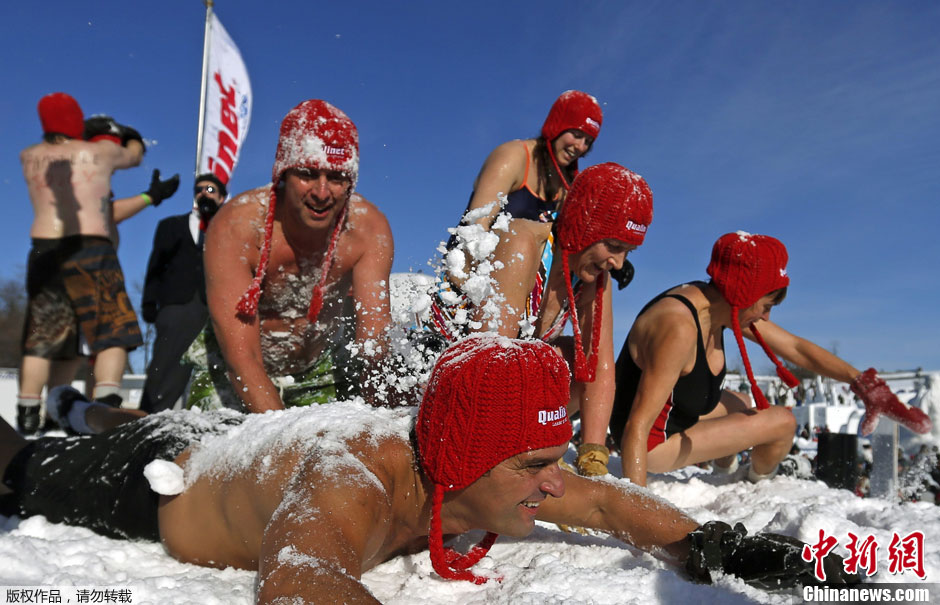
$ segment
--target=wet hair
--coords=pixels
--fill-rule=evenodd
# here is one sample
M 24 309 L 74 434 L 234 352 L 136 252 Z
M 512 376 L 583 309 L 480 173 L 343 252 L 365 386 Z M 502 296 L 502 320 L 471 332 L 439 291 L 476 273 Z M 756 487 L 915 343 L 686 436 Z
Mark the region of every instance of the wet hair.
M 45 132 L 42 137 L 43 141 L 47 143 L 55 144 L 72 138 L 60 133 L 50 132 Z
M 564 188 L 558 175 L 556 175 L 554 166 L 550 156 L 552 152 L 550 142 L 540 135 L 536 139 L 536 143 L 533 153 L 535 159 L 538 181 L 540 188 L 544 193 L 544 200 L 549 201 L 554 200 L 559 191 Z M 568 183 L 573 182 L 577 169 L 577 162 L 573 162 L 563 169 L 564 175 Z
M 761 299 L 765 296 L 772 296 L 771 304 L 775 306 L 782 303 L 786 297 L 788 290 L 788 286 L 786 286 L 772 291 L 760 297 Z M 709 279 L 708 284 L 718 287 L 715 283 L 713 279 Z
M 772 304 L 776 306 L 782 303 L 786 297 L 788 289 L 788 287 L 784 287 L 773 291 L 768 294 L 768 295 L 772 296 Z

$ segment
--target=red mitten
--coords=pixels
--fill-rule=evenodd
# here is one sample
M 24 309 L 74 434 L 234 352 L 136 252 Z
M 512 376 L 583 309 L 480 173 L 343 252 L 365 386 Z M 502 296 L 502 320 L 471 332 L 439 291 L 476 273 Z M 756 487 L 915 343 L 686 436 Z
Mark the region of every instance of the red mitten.
M 917 433 L 923 434 L 929 432 L 933 426 L 929 417 L 919 408 L 903 404 L 888 387 L 884 380 L 878 377 L 874 368 L 870 368 L 861 373 L 857 377 L 850 385 L 852 392 L 862 400 L 866 408 L 866 413 L 861 424 L 861 432 L 862 436 L 871 434 L 877 425 L 879 415 L 883 415 L 893 420 Z

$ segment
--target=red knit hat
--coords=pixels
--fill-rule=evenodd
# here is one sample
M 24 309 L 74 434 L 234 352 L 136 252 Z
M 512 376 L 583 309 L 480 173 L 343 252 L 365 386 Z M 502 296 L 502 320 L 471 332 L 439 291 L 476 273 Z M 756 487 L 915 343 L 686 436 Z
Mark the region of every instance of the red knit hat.
M 561 248 L 564 275 L 570 275 L 569 254 L 580 252 L 589 246 L 604 239 L 614 239 L 638 246 L 642 244 L 653 215 L 652 194 L 647 182 L 640 176 L 615 163 L 605 163 L 588 168 L 576 178 L 564 202 L 556 225 L 558 243 Z M 575 379 L 582 382 L 593 382 L 595 374 L 603 306 L 603 295 L 606 284 L 606 273 L 597 278 L 590 358 L 586 360 L 584 355 L 571 280 L 566 278 L 569 312 L 575 336 Z
M 277 187 L 287 170 L 294 168 L 311 168 L 321 170 L 339 170 L 346 174 L 351 182 L 350 193 L 354 190 L 358 179 L 359 151 L 358 132 L 354 124 L 342 111 L 325 101 L 315 99 L 302 102 L 291 110 L 281 122 L 279 140 L 272 172 L 272 181 L 265 223 L 264 239 L 261 250 L 261 257 L 252 283 L 236 305 L 238 313 L 250 319 L 256 314 L 262 284 L 264 279 L 269 258 L 273 228 Z M 314 322 L 322 307 L 323 290 L 334 256 L 335 248 L 347 216 L 348 202 L 343 207 L 335 223 L 327 251 L 321 264 L 319 281 L 314 288 L 307 316 L 309 321 Z
M 537 340 L 516 340 L 484 333 L 472 335 L 450 346 L 439 358 L 433 370 L 419 410 L 416 427 L 417 442 L 423 471 L 434 485 L 429 547 L 434 570 L 444 578 L 466 580 L 480 584 L 487 581 L 468 570 L 485 555 L 498 535 L 491 532 L 465 556 L 444 548 L 442 540 L 441 509 L 445 492 L 466 488 L 502 461 L 524 452 L 564 444 L 571 438 L 572 430 L 566 413 L 570 393 L 569 372 L 564 361 L 551 346 Z
M 579 129 L 595 140 L 599 134 L 603 119 L 602 110 L 595 97 L 583 92 L 575 90 L 570 90 L 561 94 L 553 104 L 542 127 L 541 133 L 547 141 L 552 141 L 565 131 L 571 129 Z
M 743 339 L 738 312 L 751 306 L 764 296 L 789 285 L 789 278 L 786 271 L 788 256 L 785 246 L 776 238 L 739 231 L 721 236 L 714 245 L 710 262 L 706 271 L 723 297 L 730 303 L 732 328 L 740 351 L 755 402 L 759 410 L 768 408 L 769 404 L 755 381 Z M 755 338 L 775 365 L 778 376 L 791 388 L 797 385 L 798 381 L 782 364 L 765 342 L 756 327 L 752 324 L 750 329 Z
M 43 131 L 47 134 L 60 134 L 73 139 L 81 139 L 84 131 L 84 119 L 82 110 L 76 100 L 68 94 L 60 92 L 56 92 L 45 96 L 38 102 L 38 111 Z
M 569 188 L 569 184 L 557 163 L 552 145 L 555 139 L 568 129 L 579 129 L 594 140 L 599 134 L 603 119 L 601 107 L 593 96 L 577 90 L 570 90 L 561 94 L 553 104 L 540 132 L 547 142 L 549 147 L 549 156 L 565 188 Z M 575 160 L 574 169 L 577 175 L 578 168 Z

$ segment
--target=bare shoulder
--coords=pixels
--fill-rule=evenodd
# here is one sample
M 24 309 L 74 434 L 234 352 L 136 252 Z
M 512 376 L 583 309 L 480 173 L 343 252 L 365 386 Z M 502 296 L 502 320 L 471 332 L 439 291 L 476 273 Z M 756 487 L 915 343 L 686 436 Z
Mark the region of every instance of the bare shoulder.
M 516 139 L 501 144 L 495 148 L 485 160 L 480 176 L 486 175 L 509 176 L 517 176 L 520 181 L 525 172 L 528 155 L 525 150 L 530 141 Z
M 379 522 L 392 514 L 391 507 L 407 488 L 414 470 L 414 456 L 409 441 L 399 436 L 385 436 L 377 439 L 371 435 L 362 435 L 346 442 L 341 451 L 328 451 L 318 448 L 310 452 L 300 464 L 292 488 L 306 492 L 310 487 L 315 500 L 336 516 L 347 516 L 346 512 L 357 518 L 349 521 L 368 522 Z
M 256 231 L 263 226 L 270 195 L 270 186 L 266 185 L 249 190 L 238 195 L 221 206 L 218 212 L 210 223 L 210 233 L 217 232 L 221 235 L 249 231 Z
M 348 222 L 348 232 L 359 239 L 373 243 L 382 243 L 375 238 L 391 237 L 391 230 L 387 219 L 383 212 L 374 204 L 357 193 L 353 193 L 349 201 Z
M 686 305 L 673 297 L 665 297 L 655 303 L 641 315 L 637 319 L 630 333 L 630 342 L 637 347 L 642 357 L 647 357 L 657 350 L 663 350 L 666 344 L 671 353 L 681 349 L 687 349 L 694 352 L 697 341 L 698 330 L 695 317 Z
M 498 146 L 491 152 L 486 161 L 487 164 L 494 163 L 504 164 L 518 168 L 524 169 L 527 155 L 524 151 L 524 147 L 530 147 L 531 140 L 514 139 L 503 143 Z
M 41 149 L 42 145 L 41 143 L 37 143 L 29 146 L 23 149 L 20 153 L 20 159 L 24 162 L 35 157 L 38 153 L 39 149 Z
M 522 186 L 527 164 L 526 147 L 530 141 L 512 140 L 497 146 L 486 159 L 474 184 L 474 189 L 477 193 L 471 201 L 471 207 L 477 208 L 494 200 L 497 192 L 505 194 Z

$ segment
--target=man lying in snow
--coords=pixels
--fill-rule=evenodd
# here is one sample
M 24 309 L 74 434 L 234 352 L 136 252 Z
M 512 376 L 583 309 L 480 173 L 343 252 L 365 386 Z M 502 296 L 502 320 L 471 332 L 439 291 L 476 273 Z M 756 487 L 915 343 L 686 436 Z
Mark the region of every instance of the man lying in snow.
M 428 547 L 434 569 L 441 577 L 482 583 L 499 577 L 470 572 L 501 533 L 522 538 L 532 531 L 537 520 L 599 529 L 686 568 L 695 581 L 711 581 L 710 572 L 730 573 L 758 586 L 775 587 L 814 582 L 812 564 L 801 561 L 802 542 L 773 534 L 745 535 L 744 527 L 731 528 L 717 521 L 701 525 L 644 489 L 607 480 L 582 478 L 561 470 L 556 462 L 565 453 L 572 430 L 566 414 L 570 377 L 563 359 L 546 343 L 477 334 L 450 346 L 437 362 L 416 419 L 408 409 L 377 409 L 346 403 L 246 416 L 227 410 L 205 413 L 169 412 L 138 419 L 97 435 L 26 442 L 7 425 L 0 441 L 0 469 L 20 515 L 43 514 L 51 521 L 84 525 L 109 536 L 162 541 L 169 553 L 181 561 L 220 568 L 228 566 L 259 570 L 258 601 L 375 602 L 360 580 L 362 572 L 394 557 Z M 463 556 L 444 546 L 446 539 L 473 529 L 487 530 L 485 539 Z M 844 573 L 841 558 L 831 555 L 824 560 L 829 582 L 858 582 L 858 576 Z

